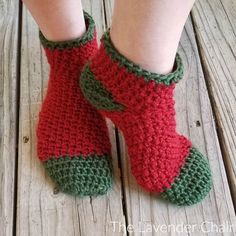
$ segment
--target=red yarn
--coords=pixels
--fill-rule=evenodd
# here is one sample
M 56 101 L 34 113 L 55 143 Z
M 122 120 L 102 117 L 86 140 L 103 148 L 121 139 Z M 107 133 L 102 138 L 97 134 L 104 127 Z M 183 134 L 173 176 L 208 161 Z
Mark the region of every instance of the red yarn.
M 89 58 L 94 54 L 97 49 L 97 43 L 95 38 L 91 41 L 78 47 L 61 49 L 57 48 L 53 50 L 49 48 L 45 49 L 49 64 L 51 68 L 50 72 L 50 76 L 46 98 L 45 97 L 39 117 L 39 121 L 37 129 L 38 146 L 37 147 L 39 159 L 45 161 L 51 157 L 71 156 L 70 157 L 81 154 L 84 156 L 91 154 L 101 155 L 110 153 L 110 144 L 106 125 L 103 118 L 84 98 L 78 86 L 78 79 L 81 72 L 82 68 Z
M 123 66 L 121 66 L 108 55 L 102 44 L 98 52 L 90 63 L 90 68 L 96 80 L 100 81 L 105 89 L 111 93 L 114 101 L 125 106 L 124 111 L 100 111 L 102 115 L 111 119 L 123 132 L 126 142 L 131 162 L 131 169 L 139 184 L 149 191 L 161 192 L 166 188 L 170 188 L 175 178 L 179 173 L 189 152 L 191 146 L 191 142 L 183 136 L 177 135 L 176 130 L 175 112 L 174 105 L 173 92 L 175 85 L 167 86 L 163 84 L 158 84 L 153 81 L 145 81 L 145 78 L 136 75 Z

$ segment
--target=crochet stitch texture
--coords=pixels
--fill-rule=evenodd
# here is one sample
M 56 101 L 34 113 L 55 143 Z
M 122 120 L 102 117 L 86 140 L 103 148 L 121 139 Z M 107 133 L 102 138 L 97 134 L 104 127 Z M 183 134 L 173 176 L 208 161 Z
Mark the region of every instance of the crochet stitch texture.
M 84 65 L 87 61 L 97 50 L 97 46 L 95 25 L 91 17 L 86 13 L 84 13 L 87 26 L 87 32 L 80 38 L 63 42 L 54 42 L 48 41 L 40 32 L 40 38 L 41 42 L 44 47 L 48 61 L 50 65 L 50 76 L 47 93 L 40 112 L 37 130 L 37 135 L 38 141 L 37 145 L 38 157 L 43 163 L 48 173 L 57 185 L 61 191 L 75 195 L 96 195 L 106 193 L 112 184 L 112 175 L 110 153 L 110 144 L 106 124 L 104 119 L 84 98 L 78 86 L 78 78 Z
M 211 174 L 208 162 L 197 149 L 193 148 L 191 142 L 183 136 L 176 133 L 176 126 L 173 93 L 176 84 L 183 76 L 183 66 L 181 58 L 179 54 L 177 54 L 173 72 L 167 75 L 161 75 L 144 70 L 120 54 L 113 45 L 108 31 L 103 36 L 101 45 L 99 50 L 96 54 L 85 67 L 81 75 L 80 82 L 81 89 L 87 100 L 97 108 L 103 116 L 110 118 L 123 132 L 127 145 L 131 163 L 131 170 L 138 183 L 148 191 L 160 193 L 160 196 L 170 201 L 179 205 L 190 205 L 200 201 L 207 195 L 211 188 Z

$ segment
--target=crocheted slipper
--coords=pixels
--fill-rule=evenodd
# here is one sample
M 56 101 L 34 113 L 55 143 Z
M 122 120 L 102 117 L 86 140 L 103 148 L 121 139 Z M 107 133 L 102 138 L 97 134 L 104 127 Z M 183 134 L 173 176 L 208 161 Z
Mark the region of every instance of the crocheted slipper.
M 190 205 L 201 201 L 207 194 L 211 188 L 211 174 L 208 162 L 197 149 L 195 149 L 187 138 L 176 133 L 176 126 L 173 93 L 175 85 L 182 77 L 183 73 L 183 65 L 180 57 L 177 53 L 174 69 L 172 73 L 165 75 L 161 75 L 144 70 L 137 65 L 133 63 L 119 53 L 112 44 L 109 33 L 108 32 L 103 35 L 101 46 L 99 50 L 93 58 L 85 67 L 81 75 L 80 84 L 82 91 L 89 102 L 97 108 L 103 116 L 110 118 L 123 132 L 128 148 L 131 164 L 131 170 L 138 183 L 148 191 L 161 193 L 161 197 L 179 205 Z
M 94 22 L 88 14 L 84 12 L 87 28 L 87 32 L 80 38 L 68 41 L 60 42 L 52 42 L 48 40 L 40 33 L 40 38 L 41 42 L 44 47 L 48 61 L 50 65 L 50 76 L 46 98 L 43 103 L 39 118 L 37 133 L 38 142 L 37 146 L 38 156 L 43 163 L 48 173 L 57 185 L 60 191 L 79 196 L 105 194 L 112 185 L 112 175 L 110 153 L 111 149 L 106 125 L 105 121 L 102 117 L 84 98 L 78 86 L 78 76 L 87 61 L 97 50 L 97 46 L 95 26 Z

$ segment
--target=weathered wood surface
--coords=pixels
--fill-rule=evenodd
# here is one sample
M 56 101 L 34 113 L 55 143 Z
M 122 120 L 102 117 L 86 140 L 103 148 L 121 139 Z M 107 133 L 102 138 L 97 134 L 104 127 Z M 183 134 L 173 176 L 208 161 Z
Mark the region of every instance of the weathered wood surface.
M 196 2 L 192 15 L 196 31 L 196 36 L 198 40 L 201 57 L 209 92 L 217 122 L 219 138 L 228 175 L 232 193 L 236 206 L 236 1 L 232 0 L 217 0 L 213 1 L 205 0 L 200 0 Z
M 210 232 L 212 224 L 203 222 L 211 222 L 219 226 L 228 224 L 232 226 L 236 227 L 236 220 L 232 200 L 230 193 L 218 140 L 211 108 L 203 74 L 191 21 L 189 18 L 182 35 L 180 46 L 180 52 L 185 63 L 185 77 L 178 85 L 175 93 L 178 129 L 179 132 L 187 136 L 192 140 L 193 144 L 201 150 L 208 157 L 213 175 L 213 188 L 210 194 L 202 203 L 189 207 L 177 207 L 162 201 L 155 196 L 145 192 L 138 186 L 130 173 L 130 169 L 127 152 L 122 134 L 120 136 L 121 145 L 122 175 L 124 180 L 125 190 L 125 201 L 127 216 L 127 223 L 135 226 L 134 235 L 140 235 L 141 226 L 143 226 L 143 230 L 148 230 L 149 226 L 173 225 L 188 224 L 193 226 L 188 234 L 186 231 L 174 232 L 174 229 L 166 233 L 160 230 L 155 234 L 155 229 L 152 228 L 150 235 L 205 235 L 203 231 L 209 231 L 208 235 L 235 235 L 236 228 L 222 233 L 216 232 Z M 106 11 L 107 15 L 106 20 L 110 23 L 113 1 L 106 1 Z M 195 223 L 198 226 L 194 227 Z
M 43 167 L 37 158 L 36 151 L 36 146 L 35 127 L 37 123 L 38 113 L 46 90 L 48 74 L 48 66 L 38 38 L 38 28 L 29 13 L 24 8 L 23 17 L 22 42 L 21 85 L 21 96 L 19 148 L 18 187 L 17 222 L 17 236 L 31 235 L 38 236 L 47 235 L 51 236 L 90 235 L 113 235 L 113 228 L 112 221 L 117 221 L 124 222 L 121 191 L 120 176 L 117 159 L 115 135 L 113 126 L 109 123 L 111 140 L 113 145 L 114 184 L 113 189 L 108 195 L 100 197 L 87 197 L 82 199 L 71 197 L 57 192 L 52 183 L 45 173 Z M 100 36 L 105 27 L 103 6 L 100 1 L 84 1 L 84 6 L 86 10 L 92 14 L 98 25 L 98 35 Z M 117 234 L 115 235 L 122 235 L 122 233 Z
M 11 236 L 13 231 L 14 193 L 15 163 L 16 157 L 16 122 L 17 124 L 16 109 L 17 104 L 16 95 L 16 88 L 17 82 L 16 78 L 17 68 L 17 55 L 18 33 L 18 1 L 14 0 L 9 0 L 5 1 L 0 1 L 0 236 Z

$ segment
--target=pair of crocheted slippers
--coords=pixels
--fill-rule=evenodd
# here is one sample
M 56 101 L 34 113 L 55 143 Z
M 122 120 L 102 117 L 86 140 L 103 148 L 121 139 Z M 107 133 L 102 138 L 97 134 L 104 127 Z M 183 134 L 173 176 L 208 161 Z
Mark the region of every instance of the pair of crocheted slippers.
M 176 126 L 173 93 L 175 85 L 183 76 L 183 66 L 180 56 L 176 55 L 175 65 L 172 73 L 165 75 L 161 75 L 144 70 L 120 54 L 113 45 L 108 30 L 103 36 L 98 50 L 94 20 L 85 12 L 87 32 L 80 38 L 64 42 L 52 42 L 48 40 L 40 33 L 41 42 L 44 47 L 51 70 L 47 93 L 40 113 L 37 131 L 38 145 L 38 155 L 50 176 L 58 186 L 61 191 L 79 196 L 105 194 L 112 186 L 111 148 L 104 117 L 110 118 L 123 133 L 127 144 L 132 172 L 139 184 L 148 191 L 158 193 L 162 198 L 179 205 L 190 205 L 201 201 L 209 192 L 212 184 L 210 168 L 208 162 L 198 150 L 194 148 L 189 140 L 176 132 Z

